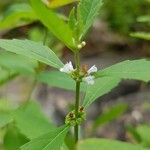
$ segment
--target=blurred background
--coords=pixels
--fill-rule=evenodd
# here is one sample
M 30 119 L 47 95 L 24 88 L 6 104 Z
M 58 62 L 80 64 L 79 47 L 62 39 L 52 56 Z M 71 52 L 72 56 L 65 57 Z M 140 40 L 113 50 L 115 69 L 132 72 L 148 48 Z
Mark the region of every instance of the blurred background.
M 81 60 L 82 64 L 87 64 L 91 66 L 94 64 L 100 69 L 104 68 L 121 61 L 129 59 L 150 58 L 150 0 L 105 0 L 99 15 L 95 21 L 86 39 L 87 44 L 81 53 Z M 150 84 L 138 81 L 125 80 L 121 82 L 118 87 L 114 89 L 109 93 L 100 98 L 92 105 L 87 113 L 87 119 L 83 127 L 84 131 L 83 135 L 85 137 L 102 137 L 122 140 L 137 143 L 142 143 L 145 147 L 150 147 Z M 11 74 L 7 69 L 8 72 L 0 73 L 0 105 L 6 99 L 10 100 L 15 106 L 26 100 L 28 98 L 38 100 L 45 114 L 58 125 L 62 124 L 67 113 L 72 109 L 74 97 L 74 92 L 65 90 L 56 87 L 50 83 L 45 85 L 46 79 L 36 83 L 35 80 L 24 75 Z M 15 38 L 24 39 L 26 38 L 31 40 L 40 42 L 44 40 L 47 35 L 45 42 L 64 62 L 74 59 L 72 53 L 50 33 L 45 28 L 32 13 L 31 8 L 25 4 L 30 4 L 25 0 L 6 0 L 4 1 L 0 0 L 0 38 L 5 38 L 10 39 Z M 73 4 L 57 9 L 64 19 L 65 19 L 74 4 Z M 45 70 L 53 70 L 49 67 L 40 65 Z M 0 67 L 1 70 L 4 69 Z

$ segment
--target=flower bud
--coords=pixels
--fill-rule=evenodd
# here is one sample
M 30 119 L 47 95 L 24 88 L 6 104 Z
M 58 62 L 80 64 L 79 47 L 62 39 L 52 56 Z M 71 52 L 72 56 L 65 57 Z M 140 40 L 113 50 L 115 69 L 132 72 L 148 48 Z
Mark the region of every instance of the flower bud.
M 82 46 L 83 48 L 86 44 L 85 40 L 84 42 L 83 40 L 81 44 Z
M 79 48 L 77 49 L 81 49 L 82 47 L 82 45 L 80 43 L 77 47 Z

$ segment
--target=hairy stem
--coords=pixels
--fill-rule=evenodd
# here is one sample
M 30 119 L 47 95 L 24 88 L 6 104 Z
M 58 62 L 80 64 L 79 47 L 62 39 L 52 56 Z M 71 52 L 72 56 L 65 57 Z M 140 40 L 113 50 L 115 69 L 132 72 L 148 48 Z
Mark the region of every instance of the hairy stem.
M 77 78 L 76 83 L 76 94 L 75 109 L 75 113 L 76 119 L 78 116 L 79 107 L 80 101 L 80 80 L 79 82 Z M 80 63 L 79 52 L 78 52 L 76 53 L 75 54 L 75 61 L 76 65 L 77 73 L 79 76 L 80 67 Z M 78 142 L 79 134 L 79 127 L 77 124 L 74 128 L 75 142 L 76 144 Z

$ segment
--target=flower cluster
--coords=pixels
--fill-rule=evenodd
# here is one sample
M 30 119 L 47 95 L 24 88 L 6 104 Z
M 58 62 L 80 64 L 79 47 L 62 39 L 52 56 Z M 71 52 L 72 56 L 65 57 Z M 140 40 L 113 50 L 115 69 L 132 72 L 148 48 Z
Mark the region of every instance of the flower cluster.
M 79 109 L 78 114 L 78 116 L 75 115 L 75 110 L 72 111 L 68 113 L 66 117 L 65 118 L 65 124 L 67 125 L 74 126 L 82 124 L 83 120 L 84 122 L 86 118 L 85 110 L 84 112 L 84 108 L 82 105 Z
M 97 67 L 95 65 L 93 66 L 88 70 L 87 71 L 86 75 L 87 76 L 83 77 L 83 81 L 87 83 L 88 84 L 93 85 L 95 83 L 94 78 L 95 80 L 95 76 L 91 75 L 96 72 L 97 72 Z
M 94 66 L 92 66 L 89 70 L 85 68 L 82 68 L 80 74 L 81 79 L 82 77 L 82 81 L 86 82 L 88 84 L 93 85 L 95 83 L 94 78 L 95 80 L 95 75 L 94 77 L 93 73 L 97 72 L 97 68 L 94 64 Z M 69 62 L 67 62 L 61 69 L 60 67 L 60 71 L 68 74 L 72 74 L 75 73 L 76 70 L 74 69 L 71 61 Z

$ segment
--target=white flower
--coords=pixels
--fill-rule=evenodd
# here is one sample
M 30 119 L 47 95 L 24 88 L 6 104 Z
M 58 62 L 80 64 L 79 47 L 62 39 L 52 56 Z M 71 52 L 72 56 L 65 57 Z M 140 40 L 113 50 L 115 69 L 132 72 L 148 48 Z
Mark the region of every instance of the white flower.
M 91 67 L 87 72 L 89 74 L 96 72 L 98 71 L 96 70 L 98 70 L 96 66 L 95 65 Z
M 74 71 L 74 70 L 71 60 L 68 64 L 68 62 L 61 68 L 60 69 L 61 72 L 68 73 L 68 74 Z
M 96 82 L 94 80 L 95 78 L 96 77 L 89 75 L 91 76 L 84 77 L 83 80 L 85 82 L 88 84 L 92 85 Z
M 87 83 L 88 84 L 93 85 L 95 83 L 94 79 L 96 78 L 92 75 L 90 74 L 97 72 L 98 70 L 96 66 L 94 64 L 87 72 L 88 75 L 87 76 L 83 78 L 83 81 Z

